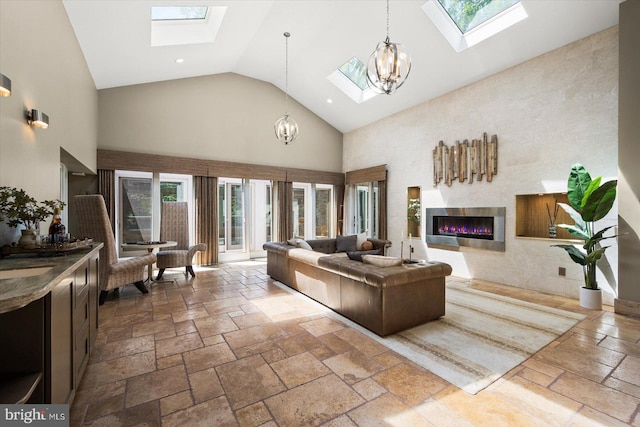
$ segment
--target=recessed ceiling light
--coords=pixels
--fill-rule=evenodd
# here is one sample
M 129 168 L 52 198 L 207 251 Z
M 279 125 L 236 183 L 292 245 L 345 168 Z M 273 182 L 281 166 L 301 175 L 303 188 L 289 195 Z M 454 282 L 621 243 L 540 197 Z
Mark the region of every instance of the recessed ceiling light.
M 327 103 L 331 104 L 332 102 L 333 104 L 333 100 L 331 99 L 327 99 Z
M 179 63 L 179 64 L 184 62 L 184 59 L 182 58 L 178 58 L 174 61 L 177 63 Z

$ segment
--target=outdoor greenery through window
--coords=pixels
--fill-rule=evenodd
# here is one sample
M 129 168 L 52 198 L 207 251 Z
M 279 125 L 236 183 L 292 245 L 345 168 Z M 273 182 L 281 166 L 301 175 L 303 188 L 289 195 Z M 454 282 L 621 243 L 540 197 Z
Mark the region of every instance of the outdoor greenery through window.
M 519 0 L 437 0 L 445 10 L 463 34 L 469 31 L 487 21 L 516 4 L 519 3 Z
M 205 19 L 208 7 L 204 6 L 155 6 L 151 8 L 151 13 L 152 21 L 182 20 L 200 20 Z
M 369 86 L 367 80 L 366 73 L 367 71 L 365 65 L 355 56 L 338 68 L 341 72 L 361 90 L 366 90 Z

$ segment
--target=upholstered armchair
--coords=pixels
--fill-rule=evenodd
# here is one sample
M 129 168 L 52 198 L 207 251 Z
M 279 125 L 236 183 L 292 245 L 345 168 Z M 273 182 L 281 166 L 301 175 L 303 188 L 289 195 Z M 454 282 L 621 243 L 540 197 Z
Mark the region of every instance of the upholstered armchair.
M 99 284 L 100 288 L 99 305 L 103 305 L 109 290 L 116 289 L 124 285 L 133 284 L 143 293 L 149 293 L 144 283 L 144 271 L 146 267 L 156 261 L 156 255 L 151 253 L 136 257 L 119 260 L 117 254 L 114 235 L 102 195 L 80 195 L 74 197 L 76 207 L 78 228 L 77 233 L 79 237 L 89 237 L 96 241 L 104 242 L 104 247 L 100 250 L 99 273 Z
M 195 277 L 195 274 L 192 267 L 192 261 L 195 254 L 199 251 L 207 251 L 207 245 L 203 243 L 189 245 L 188 202 L 163 202 L 160 229 L 160 241 L 176 241 L 177 245 L 167 250 L 162 250 L 157 253 L 157 265 L 159 272 L 156 280 L 160 280 L 166 268 L 185 267 L 185 275 Z

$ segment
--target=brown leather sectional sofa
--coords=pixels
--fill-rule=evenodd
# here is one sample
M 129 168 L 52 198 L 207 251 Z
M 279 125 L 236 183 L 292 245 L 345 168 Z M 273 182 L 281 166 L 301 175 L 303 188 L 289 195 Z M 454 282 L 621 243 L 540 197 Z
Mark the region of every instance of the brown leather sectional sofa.
M 346 253 L 336 253 L 336 239 L 307 240 L 313 251 L 282 243 L 271 242 L 262 245 L 267 252 L 267 272 L 271 277 L 308 296 L 381 336 L 407 329 L 441 317 L 445 314 L 445 277 L 452 272 L 451 265 L 439 262 L 429 262 L 422 264 L 408 264 L 383 268 L 350 259 Z M 392 243 L 386 240 L 369 239 L 376 248 L 384 250 Z

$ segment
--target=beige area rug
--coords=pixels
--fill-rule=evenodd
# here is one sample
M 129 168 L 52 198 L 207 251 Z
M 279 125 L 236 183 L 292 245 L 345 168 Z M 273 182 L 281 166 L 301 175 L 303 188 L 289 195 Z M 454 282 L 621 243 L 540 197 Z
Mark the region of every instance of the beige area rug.
M 378 337 L 378 341 L 469 393 L 476 394 L 568 330 L 586 316 L 579 314 L 543 306 L 473 289 L 458 283 L 448 283 L 446 290 L 446 315 L 442 318 L 385 338 Z
M 473 289 L 464 282 L 456 278 L 447 281 L 446 294 L 446 315 L 439 319 L 383 338 L 288 287 L 276 282 L 281 287 L 314 305 L 323 312 L 347 324 L 467 392 L 474 395 L 482 390 L 571 328 L 586 316 Z

